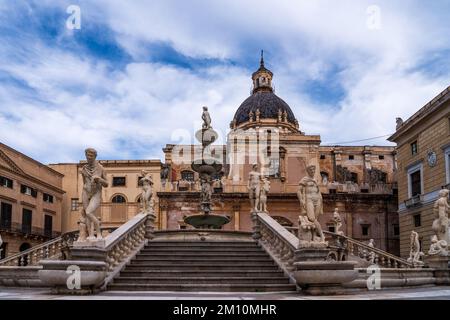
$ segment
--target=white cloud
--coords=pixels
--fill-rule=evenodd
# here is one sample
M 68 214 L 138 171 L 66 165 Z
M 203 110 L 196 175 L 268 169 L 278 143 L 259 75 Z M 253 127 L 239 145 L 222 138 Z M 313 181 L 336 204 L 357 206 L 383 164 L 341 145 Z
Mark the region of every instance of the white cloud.
M 15 43 L 0 37 L 0 58 L 7 63 L 0 65 L 0 71 L 9 74 L 34 90 L 23 90 L 14 83 L 5 83 L 0 89 L 0 121 L 3 141 L 42 161 L 78 161 L 86 145 L 94 145 L 106 158 L 161 157 L 161 148 L 167 143 L 175 143 L 169 139 L 176 128 L 192 131 L 200 125 L 201 106 L 209 105 L 213 118 L 213 125 L 225 133 L 236 109 L 249 94 L 251 71 L 241 65 L 253 55 L 257 67 L 257 50 L 262 47 L 267 51 L 267 63 L 274 72 L 278 95 L 290 104 L 307 134 L 321 134 L 324 142 L 337 142 L 361 139 L 393 133 L 396 116 L 406 119 L 449 84 L 448 76 L 433 77 L 425 68 L 416 68 L 435 51 L 450 50 L 449 27 L 442 18 L 446 10 L 435 6 L 423 7 L 416 0 L 397 3 L 378 1 L 381 12 L 381 30 L 375 31 L 367 29 L 367 7 L 373 3 L 369 1 L 239 1 L 136 1 L 130 2 L 105 0 L 96 2 L 81 1 L 83 25 L 102 22 L 112 29 L 114 37 L 136 61 L 111 72 L 114 63 L 88 56 L 81 52 L 65 51 L 61 45 L 67 35 L 65 30 L 53 46 L 39 41 L 36 36 L 18 33 Z M 194 59 L 214 58 L 237 62 L 237 66 L 225 63 L 192 70 L 170 65 L 145 62 L 155 54 L 147 49 L 155 42 L 167 43 L 184 56 Z M 326 88 L 326 84 L 340 87 L 345 96 L 341 101 L 317 101 L 305 85 L 312 80 Z M 52 1 L 43 1 L 48 10 L 66 10 L 63 4 L 54 5 Z M 387 144 L 382 139 L 366 143 Z

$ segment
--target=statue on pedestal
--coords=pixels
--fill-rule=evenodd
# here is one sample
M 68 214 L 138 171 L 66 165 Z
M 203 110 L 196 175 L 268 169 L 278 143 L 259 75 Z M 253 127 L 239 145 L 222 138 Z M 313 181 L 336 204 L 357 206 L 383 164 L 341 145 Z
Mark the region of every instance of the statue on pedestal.
M 301 179 L 299 183 L 299 188 L 297 195 L 300 203 L 301 211 L 299 218 L 299 227 L 298 236 L 300 240 L 300 247 L 326 247 L 327 245 L 322 229 L 318 220 L 318 217 L 323 214 L 323 202 L 321 193 L 317 182 L 314 178 L 316 169 L 316 165 L 309 165 L 306 169 L 308 175 Z
M 368 254 L 368 261 L 372 264 L 376 263 L 375 262 L 376 255 L 374 251 L 369 251 Z M 369 247 L 374 248 L 375 248 L 374 241 L 374 239 L 370 239 L 368 245 Z
M 448 214 L 450 210 L 450 205 L 449 207 L 448 200 L 449 190 L 445 189 L 441 189 L 439 193 L 439 199 L 435 202 L 433 210 L 437 217 L 437 219 L 433 221 L 432 228 L 437 237 L 439 241 L 446 241 L 448 245 L 449 241 L 448 231 L 449 223 Z
M 142 172 L 143 177 L 141 180 L 142 185 L 141 200 L 141 206 L 144 213 L 150 213 L 150 214 L 154 213 L 154 208 L 152 207 L 153 185 L 153 181 L 152 177 L 149 172 L 148 172 L 144 170 Z
M 252 122 L 254 121 L 254 115 L 253 111 L 250 111 L 249 114 L 249 121 Z
M 249 191 L 249 196 L 251 208 L 251 212 L 253 212 L 258 211 L 256 207 L 256 199 L 258 195 L 260 188 L 260 173 L 258 170 L 258 165 L 254 164 L 252 168 L 252 170 L 249 174 L 248 186 L 247 187 Z
M 448 232 L 449 224 L 448 214 L 450 210 L 450 207 L 448 203 L 449 189 L 442 189 L 439 193 L 439 199 L 435 203 L 433 209 L 437 217 L 433 222 L 432 229 L 435 234 L 431 240 L 431 244 L 429 252 L 429 255 L 436 255 L 447 256 L 448 254 L 447 248 L 449 243 L 449 236 Z
M 255 210 L 257 211 L 264 212 L 268 212 L 267 207 L 267 196 L 270 190 L 270 181 L 266 177 L 262 177 L 259 182 L 257 186 L 256 191 Z
M 425 254 L 421 251 L 419 237 L 418 233 L 414 231 L 411 232 L 410 241 L 410 253 L 409 258 L 406 260 L 411 263 L 415 266 L 423 266 L 424 263 L 419 259 Z
M 203 122 L 202 129 L 206 129 L 205 130 L 213 128 L 211 126 L 211 119 L 210 115 L 208 111 L 208 107 L 204 106 L 203 109 L 202 118 Z
M 165 189 L 166 184 L 168 180 L 169 174 L 169 166 L 167 164 L 163 164 L 162 169 L 160 173 L 160 177 L 162 185 L 162 188 Z
M 342 231 L 340 231 L 340 229 L 342 226 L 342 220 L 338 211 L 338 208 L 335 208 L 335 210 L 333 213 L 333 220 L 335 228 L 335 233 L 339 235 L 344 235 L 344 232 Z
M 210 178 L 208 175 L 204 174 L 200 176 L 201 188 L 201 195 L 200 193 L 201 199 L 201 203 L 202 211 L 206 214 L 208 214 L 211 210 L 212 193 L 212 188 Z
M 99 219 L 95 215 L 95 211 L 100 207 L 101 201 L 101 196 L 102 188 L 108 186 L 104 169 L 96 159 L 97 157 L 97 151 L 92 148 L 87 148 L 85 152 L 87 163 L 82 169 L 81 173 L 83 178 L 83 183 L 82 200 L 83 208 L 81 212 L 81 218 L 79 224 L 80 233 L 79 235 L 78 242 L 82 242 L 86 241 L 86 236 L 88 241 L 93 241 L 102 239 Z

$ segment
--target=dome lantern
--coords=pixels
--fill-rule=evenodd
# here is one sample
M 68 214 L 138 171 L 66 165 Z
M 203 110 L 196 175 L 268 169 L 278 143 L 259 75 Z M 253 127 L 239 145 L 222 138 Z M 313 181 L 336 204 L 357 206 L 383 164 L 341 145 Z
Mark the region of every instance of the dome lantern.
M 261 51 L 260 68 L 252 74 L 253 86 L 253 90 L 251 96 L 246 99 L 240 106 L 236 112 L 230 124 L 230 128 L 233 130 L 244 128 L 243 129 L 254 127 L 278 127 L 293 132 L 300 132 L 298 122 L 294 114 L 288 104 L 282 99 L 275 94 L 272 85 L 273 73 L 265 67 L 263 51 Z
M 273 73 L 269 70 L 265 68 L 264 61 L 264 51 L 262 50 L 261 52 L 260 67 L 257 71 L 253 73 L 252 77 L 253 83 L 253 93 L 255 93 L 261 91 L 268 91 L 273 92 L 272 83 Z

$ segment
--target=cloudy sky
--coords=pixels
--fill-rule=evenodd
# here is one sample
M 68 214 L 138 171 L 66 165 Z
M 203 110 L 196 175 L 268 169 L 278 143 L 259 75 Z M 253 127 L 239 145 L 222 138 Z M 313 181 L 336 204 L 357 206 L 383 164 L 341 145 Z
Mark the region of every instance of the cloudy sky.
M 96 147 L 102 159 L 145 159 L 162 157 L 161 148 L 167 143 L 191 143 L 189 137 L 200 124 L 201 106 L 209 106 L 215 128 L 224 135 L 236 110 L 249 94 L 251 86 L 251 73 L 258 68 L 260 50 L 265 49 L 266 66 L 273 71 L 276 93 L 290 105 L 298 119 L 302 130 L 309 134 L 321 134 L 324 145 L 378 137 L 382 138 L 353 143 L 359 145 L 388 144 L 385 136 L 395 131 L 395 117 L 407 118 L 449 85 L 450 65 L 450 1 L 383 1 L 348 0 L 334 1 L 192 0 L 186 1 L 172 0 L 124 1 L 120 0 L 76 1 L 39 0 L 35 1 L 0 0 L 0 141 L 44 163 L 80 161 L 86 146 Z M 69 29 L 67 25 L 75 26 L 70 5 L 80 7 L 81 29 Z

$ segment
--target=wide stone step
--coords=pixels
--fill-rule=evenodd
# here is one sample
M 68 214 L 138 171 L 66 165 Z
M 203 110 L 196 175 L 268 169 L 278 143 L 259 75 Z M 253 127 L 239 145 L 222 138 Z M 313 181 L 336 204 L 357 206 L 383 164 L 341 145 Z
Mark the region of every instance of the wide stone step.
M 115 284 L 131 283 L 142 284 L 247 284 L 251 285 L 256 284 L 289 284 L 289 279 L 284 277 L 212 277 L 196 276 L 198 277 L 130 277 L 121 276 L 113 280 Z
M 108 286 L 108 290 L 129 291 L 186 291 L 193 292 L 191 291 L 202 292 L 289 292 L 296 291 L 296 286 L 293 284 L 254 284 L 250 285 L 244 284 L 143 284 L 125 283 L 115 284 L 113 283 Z
M 133 259 L 129 265 L 154 266 L 176 266 L 180 265 L 195 266 L 234 266 L 268 266 L 275 265 L 274 261 L 270 259 L 246 259 L 222 259 L 209 259 L 205 261 L 204 259 L 198 260 L 185 260 L 181 259 L 169 260 L 164 259 L 162 260 L 141 260 Z
M 225 247 L 230 248 L 259 248 L 258 243 L 248 242 L 149 242 L 144 248 L 167 247 L 177 247 L 175 248 L 184 247 L 206 247 L 210 248 L 214 247 L 221 248 Z
M 188 256 L 190 257 L 182 256 L 164 256 L 142 255 L 137 255 L 133 261 L 156 261 L 179 262 L 181 263 L 193 261 L 206 261 L 213 262 L 211 261 L 224 262 L 235 262 L 237 263 L 249 261 L 254 262 L 261 262 L 274 261 L 268 256 L 246 256 L 242 255 L 225 257 L 224 255 L 220 256 L 211 255 L 213 256 Z
M 253 252 L 224 252 L 220 251 L 216 252 L 168 252 L 164 251 L 164 252 L 147 251 L 139 253 L 138 257 L 149 257 L 147 256 L 156 257 L 183 257 L 187 259 L 194 257 L 210 258 L 211 257 L 269 257 L 267 253 L 266 253 L 260 250 Z
M 193 278 L 201 276 L 202 277 L 254 277 L 258 276 L 265 277 L 283 277 L 284 273 L 280 270 L 275 268 L 272 270 L 251 269 L 245 270 L 236 268 L 232 269 L 231 268 L 227 270 L 205 269 L 198 271 L 177 269 L 173 270 L 162 270 L 158 269 L 152 270 L 128 270 L 126 269 L 120 272 L 120 277 L 150 277 L 154 276 L 161 277 L 172 277 L 179 278 L 181 273 L 184 278 L 193 277 Z
M 258 269 L 263 270 L 273 270 L 278 271 L 279 269 L 276 264 L 263 264 L 265 265 L 257 264 L 259 265 L 251 264 L 239 264 L 238 267 L 235 263 L 227 265 L 214 265 L 214 266 L 209 263 L 201 263 L 197 262 L 194 264 L 177 265 L 171 264 L 131 264 L 127 265 L 125 270 L 142 271 L 165 270 L 176 270 L 181 273 L 185 272 L 187 270 L 197 271 L 212 270 L 219 270 L 230 271 L 240 270 L 245 271 Z
M 257 247 L 222 247 L 224 248 L 218 247 L 178 247 L 174 246 L 172 247 L 147 247 L 142 249 L 140 253 L 161 252 L 185 252 L 200 253 L 209 252 L 223 253 L 232 252 L 265 252 L 261 248 Z

